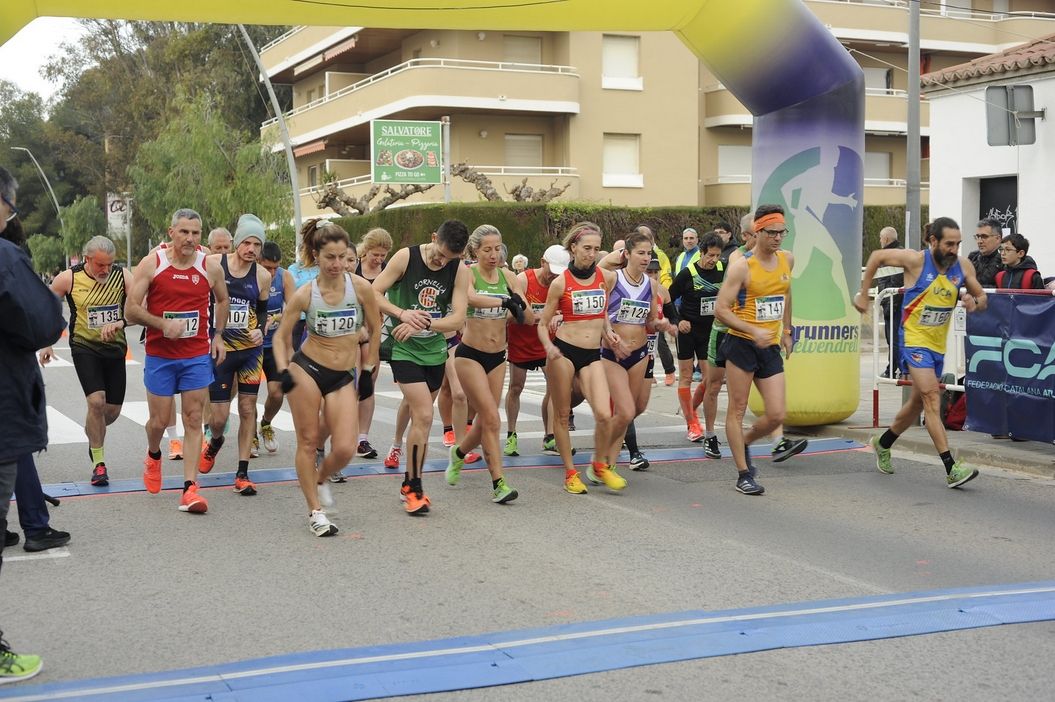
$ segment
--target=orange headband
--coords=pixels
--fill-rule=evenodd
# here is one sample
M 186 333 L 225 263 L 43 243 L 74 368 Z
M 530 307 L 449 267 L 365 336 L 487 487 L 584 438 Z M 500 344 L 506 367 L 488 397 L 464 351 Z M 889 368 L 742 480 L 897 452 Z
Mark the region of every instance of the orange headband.
M 774 224 L 785 224 L 785 219 L 783 214 L 775 212 L 763 216 L 763 217 L 756 219 L 753 224 L 755 232 L 758 232 L 767 225 Z

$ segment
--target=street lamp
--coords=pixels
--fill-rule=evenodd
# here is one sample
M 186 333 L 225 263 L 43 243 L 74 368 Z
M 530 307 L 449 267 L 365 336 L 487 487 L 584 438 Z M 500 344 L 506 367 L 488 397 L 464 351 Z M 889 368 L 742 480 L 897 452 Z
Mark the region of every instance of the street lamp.
M 37 160 L 29 149 L 24 147 L 18 147 L 12 146 L 12 150 L 24 151 L 31 158 L 50 195 L 57 213 L 60 226 L 60 233 L 64 231 L 64 225 L 62 220 L 61 209 L 57 200 L 56 196 L 44 171 Z

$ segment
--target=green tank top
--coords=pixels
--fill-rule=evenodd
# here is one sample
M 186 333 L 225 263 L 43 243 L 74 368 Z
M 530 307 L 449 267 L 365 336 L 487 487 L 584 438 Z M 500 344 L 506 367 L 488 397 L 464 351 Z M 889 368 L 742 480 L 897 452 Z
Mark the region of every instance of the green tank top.
M 474 277 L 474 287 L 477 294 L 498 298 L 503 300 L 509 298 L 509 292 L 506 279 L 502 271 L 498 269 L 498 282 L 490 283 L 483 278 L 477 266 L 471 267 Z M 508 311 L 503 307 L 484 307 L 476 308 L 469 305 L 469 317 L 476 319 L 505 319 Z
M 402 278 L 387 291 L 386 295 L 390 302 L 401 309 L 426 311 L 435 321 L 445 316 L 451 301 L 459 266 L 463 265 L 461 259 L 454 259 L 438 271 L 433 271 L 423 261 L 420 245 L 410 247 L 407 268 Z M 429 330 L 422 330 L 403 342 L 396 341 L 390 332 L 400 323 L 397 318 L 387 317 L 382 332 L 382 346 L 391 345 L 391 360 L 409 361 L 424 366 L 443 365 L 447 359 L 447 344 L 442 334 Z

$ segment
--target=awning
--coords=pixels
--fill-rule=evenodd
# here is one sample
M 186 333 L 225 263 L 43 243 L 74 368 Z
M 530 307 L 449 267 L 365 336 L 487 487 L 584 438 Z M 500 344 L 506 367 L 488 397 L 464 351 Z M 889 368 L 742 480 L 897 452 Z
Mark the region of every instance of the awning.
M 294 157 L 298 158 L 304 156 L 323 151 L 326 149 L 326 140 L 318 140 L 295 148 L 293 149 Z
M 324 60 L 329 61 L 338 56 L 354 48 L 357 42 L 357 37 L 354 36 L 327 50 L 324 54 Z

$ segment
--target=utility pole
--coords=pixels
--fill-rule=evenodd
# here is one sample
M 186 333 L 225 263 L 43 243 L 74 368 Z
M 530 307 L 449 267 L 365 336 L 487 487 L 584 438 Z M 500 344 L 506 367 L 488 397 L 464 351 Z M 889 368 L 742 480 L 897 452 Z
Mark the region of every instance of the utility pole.
M 905 245 L 906 249 L 916 249 L 921 247 L 924 242 L 920 241 L 922 225 L 921 218 L 921 162 L 920 109 L 920 0 L 909 0 L 908 108 L 907 115 L 906 214 Z
M 239 24 L 238 27 L 247 46 L 257 66 L 268 93 L 272 107 L 276 115 L 281 138 L 284 145 L 292 192 L 296 246 L 295 251 L 300 251 L 302 218 L 299 197 L 299 188 L 296 163 L 285 119 L 272 85 L 258 52 L 243 24 Z
M 446 203 L 450 203 L 452 198 L 451 167 L 450 162 L 450 116 L 441 116 L 442 154 L 443 165 L 444 201 Z

